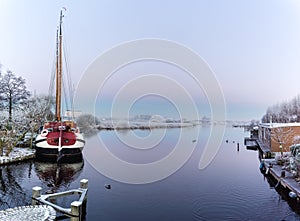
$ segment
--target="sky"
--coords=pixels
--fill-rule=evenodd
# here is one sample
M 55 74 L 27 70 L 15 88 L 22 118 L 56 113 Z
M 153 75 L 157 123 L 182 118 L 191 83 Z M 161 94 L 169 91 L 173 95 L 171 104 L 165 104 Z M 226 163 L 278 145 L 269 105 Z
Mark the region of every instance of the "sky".
M 165 1 L 154 0 L 150 1 L 130 0 L 126 1 L 102 0 L 97 1 L 89 0 L 66 1 L 10 0 L 0 0 L 0 63 L 4 68 L 10 70 L 26 79 L 26 83 L 29 90 L 38 94 L 47 94 L 54 60 L 55 46 L 55 36 L 60 8 L 67 7 L 64 19 L 64 38 L 67 51 L 69 67 L 75 88 L 76 88 L 89 65 L 110 49 L 129 41 L 152 38 L 175 42 L 190 49 L 201 57 L 211 69 L 219 83 L 225 99 L 228 119 L 237 120 L 261 119 L 268 106 L 291 99 L 299 93 L 300 67 L 300 2 L 296 0 L 209 0 Z M 179 74 L 184 71 L 172 67 L 146 62 L 147 69 L 143 70 L 136 64 L 135 73 L 148 72 L 153 74 L 163 71 L 169 78 L 171 72 L 178 72 L 176 80 L 183 83 L 184 88 L 191 91 L 192 96 L 200 109 L 200 114 L 209 115 L 209 102 L 205 96 L 205 92 L 186 80 L 188 74 Z M 130 66 L 124 69 L 116 71 L 112 77 L 111 87 L 107 86 L 102 90 L 104 99 L 96 101 L 97 105 L 101 105 L 106 102 L 111 102 L 117 89 L 130 78 Z M 136 113 L 143 113 L 138 107 L 152 102 L 161 102 L 162 97 L 149 99 L 149 95 L 145 100 L 141 99 L 131 110 Z M 159 106 L 163 109 L 164 105 L 152 105 L 143 107 L 146 112 L 155 114 L 155 110 L 149 112 L 149 107 Z M 165 102 L 165 107 L 175 109 L 169 102 Z M 110 112 L 104 108 L 100 114 L 104 115 Z M 116 74 L 127 70 L 127 74 Z M 164 114 L 168 113 L 167 109 Z

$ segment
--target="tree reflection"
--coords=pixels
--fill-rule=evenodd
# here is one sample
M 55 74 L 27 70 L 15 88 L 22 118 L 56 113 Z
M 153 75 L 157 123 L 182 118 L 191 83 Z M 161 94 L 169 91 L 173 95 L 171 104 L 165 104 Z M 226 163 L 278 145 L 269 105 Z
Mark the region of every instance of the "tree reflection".
M 26 176 L 27 177 L 30 177 L 30 173 L 31 167 L 32 162 L 30 162 L 26 164 L 17 164 L 1 166 L 0 169 L 0 185 L 0 209 L 6 209 L 10 207 L 21 206 L 23 206 L 25 201 L 26 201 L 28 196 L 26 195 L 26 191 L 22 185 L 22 182 Z M 28 176 L 27 176 L 27 172 L 25 171 L 28 171 Z
M 83 160 L 75 163 L 62 164 L 52 163 L 46 163 L 30 161 L 20 163 L 16 164 L 4 165 L 0 166 L 0 210 L 2 210 L 19 206 L 31 205 L 32 187 L 35 186 L 42 186 L 44 195 L 45 191 L 49 192 L 53 192 L 64 191 L 70 187 L 71 183 L 79 177 L 82 171 L 84 164 Z

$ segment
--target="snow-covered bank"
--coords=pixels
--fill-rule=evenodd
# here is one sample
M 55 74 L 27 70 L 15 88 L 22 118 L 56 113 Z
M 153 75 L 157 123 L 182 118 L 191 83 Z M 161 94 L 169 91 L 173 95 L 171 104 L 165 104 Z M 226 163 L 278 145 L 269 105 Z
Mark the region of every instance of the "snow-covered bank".
M 118 129 L 116 130 L 124 129 L 128 129 L 132 130 L 139 129 L 147 129 L 166 128 L 173 128 L 192 127 L 198 124 L 194 123 L 180 123 L 182 122 L 176 123 L 164 123 L 166 122 L 161 123 L 151 122 L 152 123 L 146 122 L 128 122 L 124 121 L 122 122 L 101 122 L 101 124 L 96 126 L 97 129 L 100 130 L 104 129 L 107 130 L 111 130 Z
M 0 165 L 12 163 L 21 161 L 29 159 L 33 159 L 35 156 L 35 151 L 34 149 L 26 148 L 17 148 L 17 147 L 13 149 L 8 156 L 0 156 Z M 2 155 L 5 155 L 5 151 L 4 154 Z

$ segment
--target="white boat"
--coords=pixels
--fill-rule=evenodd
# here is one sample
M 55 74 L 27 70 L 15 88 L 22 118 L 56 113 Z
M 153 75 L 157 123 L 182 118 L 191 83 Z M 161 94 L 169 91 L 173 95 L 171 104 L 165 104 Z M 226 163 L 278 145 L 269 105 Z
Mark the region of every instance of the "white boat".
M 35 141 L 36 154 L 37 160 L 48 161 L 55 161 L 59 162 L 63 159 L 74 159 L 82 156 L 82 151 L 85 145 L 85 141 L 83 135 L 77 127 L 75 122 L 70 120 L 64 121 L 61 116 L 61 112 L 62 74 L 62 34 L 62 28 L 63 10 L 61 10 L 60 15 L 60 19 L 59 26 L 57 30 L 56 45 L 56 73 L 55 71 L 56 79 L 56 106 L 55 117 L 54 121 L 48 122 L 44 124 L 40 134 L 38 134 Z

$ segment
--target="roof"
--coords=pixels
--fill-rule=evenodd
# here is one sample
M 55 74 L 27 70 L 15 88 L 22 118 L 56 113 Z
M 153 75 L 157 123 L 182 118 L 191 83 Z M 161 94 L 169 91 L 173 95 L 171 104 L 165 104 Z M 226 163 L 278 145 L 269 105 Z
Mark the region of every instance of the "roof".
M 258 127 L 272 128 L 287 127 L 300 127 L 300 123 L 263 123 L 258 125 L 260 126 Z

